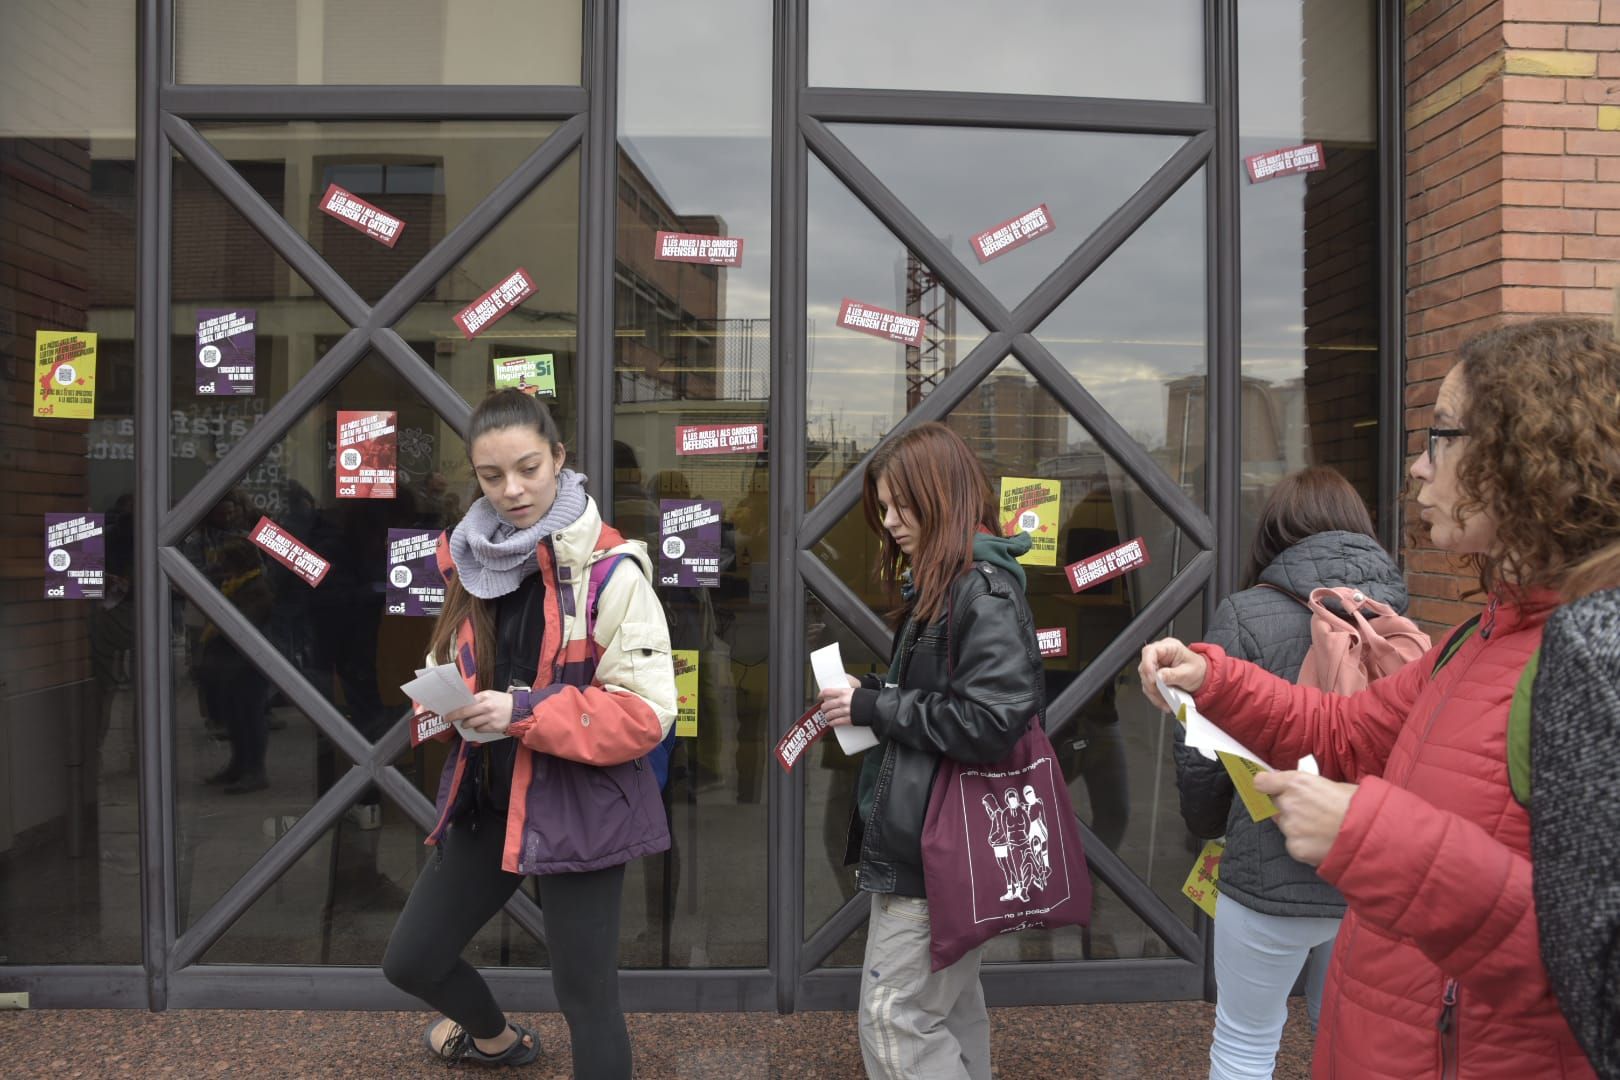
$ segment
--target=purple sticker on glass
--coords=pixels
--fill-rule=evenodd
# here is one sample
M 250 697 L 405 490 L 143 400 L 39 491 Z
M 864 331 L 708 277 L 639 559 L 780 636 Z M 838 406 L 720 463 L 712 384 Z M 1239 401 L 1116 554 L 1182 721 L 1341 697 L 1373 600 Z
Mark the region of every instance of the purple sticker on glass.
M 387 577 L 386 608 L 387 614 L 436 617 L 443 606 L 445 587 L 436 559 L 439 530 L 389 528 L 387 535 Z
M 198 394 L 217 397 L 255 394 L 256 360 L 255 309 L 198 309 L 196 336 L 196 389 Z
M 667 499 L 660 502 L 660 539 L 659 584 L 680 587 L 712 588 L 719 586 L 719 564 L 721 556 L 721 503 L 717 500 L 689 500 Z
M 75 514 L 45 514 L 45 599 L 101 599 L 104 595 L 104 515 L 95 513 Z

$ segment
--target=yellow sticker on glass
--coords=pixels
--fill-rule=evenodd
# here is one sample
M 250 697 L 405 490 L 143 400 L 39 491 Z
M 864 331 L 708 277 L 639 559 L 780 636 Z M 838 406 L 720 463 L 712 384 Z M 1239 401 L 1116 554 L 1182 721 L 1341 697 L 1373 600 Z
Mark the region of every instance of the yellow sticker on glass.
M 69 419 L 91 419 L 95 412 L 96 354 L 97 334 L 79 331 L 36 331 L 36 364 L 33 395 L 33 416 Z
M 677 715 L 675 730 L 676 737 L 696 737 L 698 732 L 699 662 L 699 650 L 672 650 L 677 702 Z
M 1219 865 L 1224 852 L 1224 843 L 1219 840 L 1211 840 L 1203 847 L 1182 888 L 1183 894 L 1193 901 L 1213 919 L 1216 914 L 1217 883 L 1219 876 Z
M 1052 566 L 1057 564 L 1058 519 L 1061 497 L 1061 481 L 1029 478 L 1003 477 L 1001 481 L 999 519 L 1003 536 L 1012 536 L 1020 532 L 1029 533 L 1032 543 L 1030 550 L 1017 558 L 1021 564 Z

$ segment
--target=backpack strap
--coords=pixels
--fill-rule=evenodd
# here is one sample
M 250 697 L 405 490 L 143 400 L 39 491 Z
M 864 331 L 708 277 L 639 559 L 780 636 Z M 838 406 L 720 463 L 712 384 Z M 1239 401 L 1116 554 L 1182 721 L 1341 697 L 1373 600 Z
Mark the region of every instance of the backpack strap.
M 1507 760 L 1510 783 L 1515 799 L 1525 807 L 1529 807 L 1531 791 L 1531 769 L 1530 754 L 1532 690 L 1539 668 L 1541 651 L 1539 647 L 1530 656 L 1516 684 L 1510 707 L 1507 730 Z
M 600 594 L 609 577 L 626 556 L 623 552 L 600 559 L 592 564 L 589 571 L 587 595 L 586 633 L 594 649 L 596 646 L 594 634 L 597 617 Z
M 1478 630 L 1482 615 L 1476 614 L 1455 629 L 1447 640 L 1431 671 L 1431 680 L 1450 661 L 1465 642 Z

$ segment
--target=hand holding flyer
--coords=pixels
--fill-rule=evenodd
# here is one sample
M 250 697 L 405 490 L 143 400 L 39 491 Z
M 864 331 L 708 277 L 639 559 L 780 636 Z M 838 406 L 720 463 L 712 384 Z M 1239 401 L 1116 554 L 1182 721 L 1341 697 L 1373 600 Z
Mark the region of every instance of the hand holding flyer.
M 810 659 L 819 690 L 847 685 L 846 674 L 842 660 L 840 646 L 836 642 L 812 652 Z M 852 756 L 877 745 L 878 739 L 869 728 L 850 725 L 841 725 L 833 729 L 843 753 Z

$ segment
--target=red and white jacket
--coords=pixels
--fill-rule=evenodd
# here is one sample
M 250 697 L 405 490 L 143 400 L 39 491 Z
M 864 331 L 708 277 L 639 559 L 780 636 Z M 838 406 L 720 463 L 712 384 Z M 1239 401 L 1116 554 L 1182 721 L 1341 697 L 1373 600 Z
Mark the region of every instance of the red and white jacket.
M 1315 1047 L 1313 1077 L 1353 1080 L 1595 1077 L 1552 995 L 1540 955 L 1532 889 L 1528 814 L 1511 793 L 1506 762 L 1507 715 L 1517 680 L 1538 643 L 1554 599 L 1537 594 L 1522 607 L 1492 601 L 1479 629 L 1432 678 L 1440 646 L 1354 696 L 1345 697 L 1291 684 L 1209 645 L 1192 646 L 1209 660 L 1208 678 L 1194 700 L 1213 721 L 1281 769 L 1313 753 L 1325 777 L 1359 784 L 1337 838 L 1318 873 L 1344 894 L 1350 908 L 1337 937 Z

